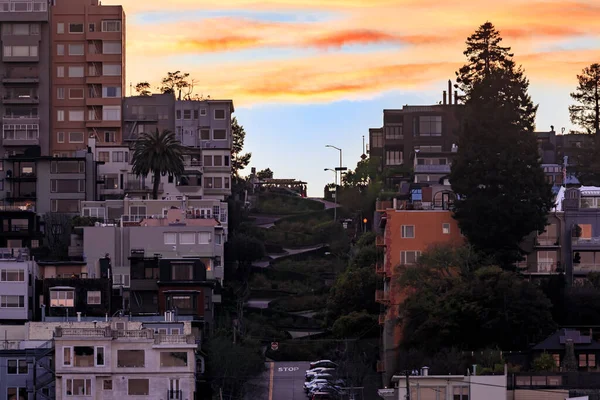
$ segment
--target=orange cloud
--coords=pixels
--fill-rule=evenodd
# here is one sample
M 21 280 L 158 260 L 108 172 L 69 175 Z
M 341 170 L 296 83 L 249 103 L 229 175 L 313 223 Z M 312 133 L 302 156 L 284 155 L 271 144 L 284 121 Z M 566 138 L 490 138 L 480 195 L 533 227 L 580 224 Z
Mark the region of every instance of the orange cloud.
M 251 37 L 239 35 L 229 35 L 220 37 L 201 39 L 182 39 L 173 44 L 173 50 L 184 53 L 195 53 L 199 52 L 203 53 L 228 51 L 233 50 L 239 50 L 258 46 L 261 42 L 260 38 L 256 37 Z
M 334 47 L 338 48 L 350 44 L 369 44 L 387 42 L 400 42 L 398 37 L 387 33 L 373 30 L 347 30 L 341 31 L 331 32 L 316 38 L 309 39 L 307 42 L 308 45 L 323 48 L 330 48 Z

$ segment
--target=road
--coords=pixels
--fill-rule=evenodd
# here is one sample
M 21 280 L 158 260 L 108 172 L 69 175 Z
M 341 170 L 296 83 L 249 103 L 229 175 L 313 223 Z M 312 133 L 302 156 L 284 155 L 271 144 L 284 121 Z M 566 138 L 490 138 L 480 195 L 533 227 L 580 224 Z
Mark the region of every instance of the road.
M 262 380 L 266 382 L 266 385 L 259 385 L 263 388 L 261 394 L 255 393 L 252 399 L 259 400 L 306 400 L 307 398 L 303 388 L 305 371 L 309 368 L 309 362 L 270 362 L 266 364 L 266 371 L 263 376 Z

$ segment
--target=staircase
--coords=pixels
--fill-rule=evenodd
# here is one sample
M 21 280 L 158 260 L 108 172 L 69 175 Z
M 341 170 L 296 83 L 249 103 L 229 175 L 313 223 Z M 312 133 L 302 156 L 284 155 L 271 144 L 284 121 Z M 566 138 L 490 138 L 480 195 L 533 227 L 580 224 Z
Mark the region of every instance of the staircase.
M 27 351 L 27 358 L 33 362 L 28 361 L 28 363 L 33 370 L 33 380 L 27 382 L 27 392 L 36 394 L 34 397 L 39 395 L 42 399 L 55 400 L 55 394 L 54 385 L 55 379 L 55 375 L 53 359 L 54 357 L 54 340 L 50 340 L 35 348 Z

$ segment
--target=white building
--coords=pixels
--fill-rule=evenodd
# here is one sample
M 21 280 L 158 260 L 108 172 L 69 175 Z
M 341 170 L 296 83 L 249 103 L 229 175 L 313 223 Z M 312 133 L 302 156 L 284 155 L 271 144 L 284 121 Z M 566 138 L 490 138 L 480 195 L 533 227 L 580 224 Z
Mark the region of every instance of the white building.
M 54 330 L 55 350 L 56 400 L 64 400 L 87 397 L 97 399 L 120 399 L 132 396 L 142 396 L 146 399 L 167 400 L 193 400 L 195 392 L 196 364 L 195 351 L 197 347 L 195 335 L 181 333 L 158 333 L 158 330 L 129 326 L 130 322 L 124 321 L 96 327 L 58 327 Z

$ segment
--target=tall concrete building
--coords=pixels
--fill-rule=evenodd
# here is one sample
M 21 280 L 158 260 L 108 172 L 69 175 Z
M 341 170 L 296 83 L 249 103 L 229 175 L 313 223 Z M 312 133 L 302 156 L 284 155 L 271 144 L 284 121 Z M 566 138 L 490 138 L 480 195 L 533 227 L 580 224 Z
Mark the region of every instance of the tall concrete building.
M 51 116 L 52 120 L 51 151 L 54 156 L 70 156 L 74 151 L 86 148 L 89 138 L 95 138 L 97 146 L 113 146 L 122 141 L 122 126 L 121 109 L 125 78 L 125 17 L 122 6 L 102 6 L 98 0 L 55 0 L 50 12 L 51 26 Z
M 3 89 L 2 104 L 2 156 L 21 153 L 29 149 L 35 154 L 49 155 L 49 118 L 50 100 L 48 94 L 51 85 L 49 71 L 50 60 L 49 53 L 50 44 L 48 0 L 15 1 L 1 0 L 0 5 L 0 18 L 3 53 L 0 69 Z

